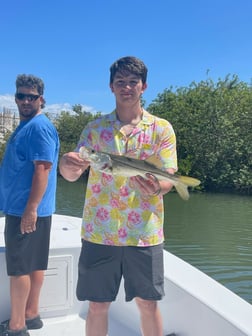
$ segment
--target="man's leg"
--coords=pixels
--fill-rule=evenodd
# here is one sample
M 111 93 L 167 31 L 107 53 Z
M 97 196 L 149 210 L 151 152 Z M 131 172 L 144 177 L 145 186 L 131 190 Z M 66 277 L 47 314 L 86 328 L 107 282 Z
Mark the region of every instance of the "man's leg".
M 143 336 L 162 336 L 163 334 L 163 330 L 162 319 L 160 311 L 158 307 L 158 303 L 155 301 L 144 300 L 139 298 L 135 299 L 140 312 L 141 326 Z
M 30 287 L 30 276 L 28 275 L 24 275 L 20 276 L 11 276 L 10 279 L 10 286 L 11 308 L 11 318 L 9 324 L 9 329 L 14 330 L 19 330 L 24 328 L 25 326 L 25 315 L 26 303 L 29 295 Z
M 44 271 L 35 271 L 30 274 L 30 290 L 28 298 L 26 305 L 25 315 L 26 319 L 30 319 L 38 316 L 39 314 L 39 301 L 41 289 L 43 284 L 44 276 Z
M 86 335 L 89 336 L 106 336 L 108 332 L 108 312 L 110 304 L 109 302 L 104 302 L 100 303 L 96 302 L 90 302 L 89 304 L 89 308 L 87 317 L 86 322 Z

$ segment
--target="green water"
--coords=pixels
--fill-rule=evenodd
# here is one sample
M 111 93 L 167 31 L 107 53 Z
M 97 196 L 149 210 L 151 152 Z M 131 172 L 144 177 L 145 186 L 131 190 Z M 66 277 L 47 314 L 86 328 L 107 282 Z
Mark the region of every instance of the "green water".
M 171 193 L 165 196 L 165 249 L 169 251 L 195 266 L 237 294 L 248 302 L 252 303 L 252 197 L 222 194 L 191 194 L 189 201 L 182 201 L 176 193 Z M 81 216 L 83 207 L 85 183 L 81 181 L 70 183 L 59 177 L 58 181 L 57 200 L 57 213 L 75 216 Z

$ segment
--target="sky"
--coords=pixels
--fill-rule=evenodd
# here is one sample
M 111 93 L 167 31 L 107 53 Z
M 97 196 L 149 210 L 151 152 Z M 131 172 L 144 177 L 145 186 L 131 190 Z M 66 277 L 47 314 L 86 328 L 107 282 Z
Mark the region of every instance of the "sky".
M 114 109 L 115 99 L 109 88 L 109 67 L 117 59 L 124 56 L 135 56 L 143 60 L 148 68 L 148 86 L 143 96 L 147 106 L 161 94 L 165 89 L 187 87 L 193 82 L 199 82 L 210 78 L 216 81 L 230 75 L 237 75 L 241 81 L 252 84 L 252 0 L 246 0 L 154 0 L 89 0 L 45 0 L 41 1 L 23 0 L 1 1 L 0 8 L 1 17 L 0 22 L 0 113 L 3 107 L 12 109 L 16 107 L 14 99 L 16 75 L 24 73 L 31 74 L 42 78 L 45 84 L 46 112 L 57 113 L 63 110 L 71 110 L 73 105 L 82 104 L 84 111 L 108 113 Z

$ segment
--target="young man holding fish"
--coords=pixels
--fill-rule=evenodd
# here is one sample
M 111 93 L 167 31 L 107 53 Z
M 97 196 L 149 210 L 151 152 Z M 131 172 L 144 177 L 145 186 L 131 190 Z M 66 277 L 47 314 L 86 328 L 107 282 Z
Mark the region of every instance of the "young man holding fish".
M 164 215 L 162 195 L 170 191 L 173 185 L 172 180 L 155 177 L 155 173 L 147 173 L 140 177 L 141 168 L 136 161 L 136 172 L 132 174 L 125 162 L 121 162 L 121 167 L 125 167 L 121 174 L 113 174 L 113 163 L 114 157 L 111 155 L 112 163 L 112 170 L 107 170 L 110 164 L 103 155 L 109 155 L 109 153 L 146 161 L 151 160 L 151 164 L 167 172 L 172 176 L 177 169 L 176 140 L 172 126 L 169 122 L 149 114 L 141 105 L 141 97 L 147 87 L 147 68 L 142 61 L 134 57 L 123 57 L 112 64 L 110 68 L 110 87 L 115 96 L 116 108 L 111 114 L 105 115 L 91 122 L 86 126 L 81 135 L 75 151 L 64 154 L 60 161 L 60 171 L 64 178 L 70 181 L 76 181 L 89 166 L 90 170 L 83 213 L 82 232 L 82 248 L 79 260 L 79 272 L 77 288 L 77 296 L 80 301 L 89 300 L 89 309 L 86 321 L 86 336 L 105 336 L 108 332 L 108 315 L 111 302 L 115 301 L 122 277 L 124 278 L 126 301 L 135 300 L 140 312 L 142 336 L 163 336 L 162 320 L 158 305 L 164 294 L 163 283 L 164 279 L 163 268 L 163 243 L 164 239 L 163 224 Z M 98 162 L 95 163 L 90 154 L 93 150 L 98 156 Z M 83 146 L 86 151 L 83 155 Z

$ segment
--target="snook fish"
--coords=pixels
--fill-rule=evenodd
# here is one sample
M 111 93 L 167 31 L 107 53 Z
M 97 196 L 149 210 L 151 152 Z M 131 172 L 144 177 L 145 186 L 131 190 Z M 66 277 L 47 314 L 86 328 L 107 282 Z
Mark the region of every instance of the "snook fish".
M 145 160 L 136 159 L 131 157 L 90 150 L 85 147 L 80 147 L 79 152 L 80 157 L 88 161 L 90 161 L 90 165 L 95 169 L 110 175 L 117 175 L 126 177 L 130 177 L 138 175 L 145 177 L 145 173 L 150 173 L 160 180 L 166 180 L 173 184 L 181 198 L 185 200 L 189 199 L 188 187 L 196 187 L 201 183 L 198 179 L 186 176 L 183 176 L 169 173 L 160 169 L 158 161 L 154 155 Z

